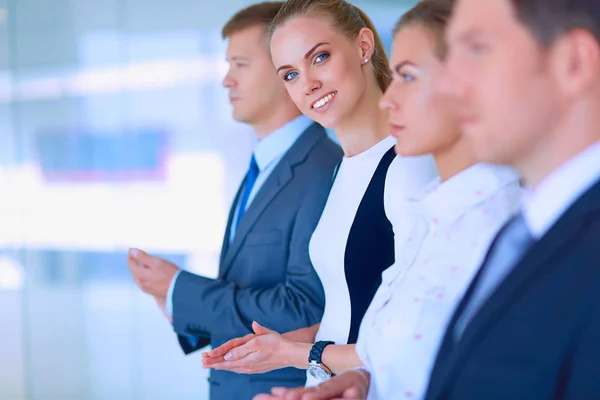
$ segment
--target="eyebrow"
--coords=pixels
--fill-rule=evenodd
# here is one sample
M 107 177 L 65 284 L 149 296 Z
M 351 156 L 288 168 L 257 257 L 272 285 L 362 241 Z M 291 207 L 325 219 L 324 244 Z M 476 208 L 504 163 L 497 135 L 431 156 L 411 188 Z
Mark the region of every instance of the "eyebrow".
M 408 60 L 405 60 L 395 65 L 392 70 L 392 73 L 396 72 L 397 73 L 405 66 L 410 66 L 417 67 L 416 64 Z
M 305 54 L 303 59 L 307 59 L 321 46 L 326 45 L 331 43 L 324 42 L 320 42 L 314 46 Z M 284 66 L 280 66 L 277 70 L 277 73 L 284 69 L 287 69 L 294 68 L 290 65 L 282 65 Z
M 457 35 L 456 36 L 456 40 L 461 42 L 473 40 L 475 36 L 477 36 L 481 34 L 481 30 L 478 28 L 470 28 L 465 31 L 461 32 Z
M 226 61 L 249 61 L 249 58 L 244 56 L 231 56 L 226 58 Z

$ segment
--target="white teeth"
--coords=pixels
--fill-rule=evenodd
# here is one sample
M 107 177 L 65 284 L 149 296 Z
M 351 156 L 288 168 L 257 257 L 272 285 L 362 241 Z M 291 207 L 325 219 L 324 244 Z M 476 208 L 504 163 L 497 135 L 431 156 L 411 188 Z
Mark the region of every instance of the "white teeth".
M 313 108 L 317 109 L 322 107 L 332 99 L 335 95 L 335 93 L 331 93 L 313 104 Z

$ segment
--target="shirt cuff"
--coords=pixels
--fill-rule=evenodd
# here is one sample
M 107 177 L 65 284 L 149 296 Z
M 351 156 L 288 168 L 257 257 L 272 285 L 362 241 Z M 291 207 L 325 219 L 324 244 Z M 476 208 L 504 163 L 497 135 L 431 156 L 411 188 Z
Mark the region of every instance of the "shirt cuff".
M 173 298 L 176 281 L 180 274 L 181 274 L 181 270 L 178 270 L 172 279 L 170 283 L 165 301 L 165 305 L 167 313 L 171 318 L 173 315 Z

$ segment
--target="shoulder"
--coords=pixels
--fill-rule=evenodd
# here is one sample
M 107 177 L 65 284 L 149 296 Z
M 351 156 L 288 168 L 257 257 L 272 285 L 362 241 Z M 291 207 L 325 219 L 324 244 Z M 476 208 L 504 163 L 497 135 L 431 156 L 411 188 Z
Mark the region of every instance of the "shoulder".
M 419 157 L 407 157 L 397 156 L 392 162 L 388 170 L 385 183 L 384 200 L 387 215 L 394 214 L 393 210 L 402 207 L 407 198 L 413 196 L 421 191 L 435 179 L 437 178 L 438 174 L 436 166 L 432 156 L 428 155 Z
M 504 219 L 508 216 L 512 216 L 518 212 L 521 206 L 523 190 L 520 184 L 518 175 L 511 169 L 507 167 L 497 166 L 488 167 L 487 175 L 481 176 L 481 186 L 485 196 L 476 208 L 480 210 L 484 215 L 493 220 L 498 218 Z
M 396 156 L 389 167 L 386 178 L 386 191 L 390 194 L 404 198 L 413 195 L 421 190 L 439 175 L 437 170 L 433 157 L 430 155 L 415 157 L 408 157 Z
M 336 163 L 340 161 L 343 155 L 343 152 L 340 146 L 336 143 L 325 133 L 318 141 L 313 148 L 310 155 L 314 158 L 318 157 L 324 157 L 327 159 L 334 159 Z
M 333 173 L 334 170 L 341 160 L 343 156 L 342 149 L 326 135 L 325 135 L 318 140 L 318 141 L 310 151 L 305 161 L 302 166 L 306 169 L 313 172 L 325 172 L 330 174 L 328 178 L 332 179 Z

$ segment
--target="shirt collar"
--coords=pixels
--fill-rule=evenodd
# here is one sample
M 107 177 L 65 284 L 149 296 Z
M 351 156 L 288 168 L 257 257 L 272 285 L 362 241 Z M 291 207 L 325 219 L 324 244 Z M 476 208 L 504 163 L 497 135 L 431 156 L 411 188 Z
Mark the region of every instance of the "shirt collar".
M 517 173 L 510 167 L 479 163 L 466 169 L 444 182 L 440 182 L 439 176 L 417 195 L 409 200 L 409 204 L 425 213 L 428 218 L 437 221 L 453 221 L 470 208 L 480 203 L 497 192 L 504 187 L 510 184 L 518 185 L 519 178 Z
M 523 213 L 525 221 L 532 235 L 537 239 L 541 238 L 579 197 L 589 189 L 600 177 L 600 140 L 571 159 L 553 172 L 539 184 L 535 190 L 528 189 L 523 199 Z
M 285 154 L 302 134 L 313 122 L 307 116 L 301 115 L 280 128 L 272 132 L 258 143 L 254 151 L 254 156 L 260 171 L 264 171 L 272 163 Z

